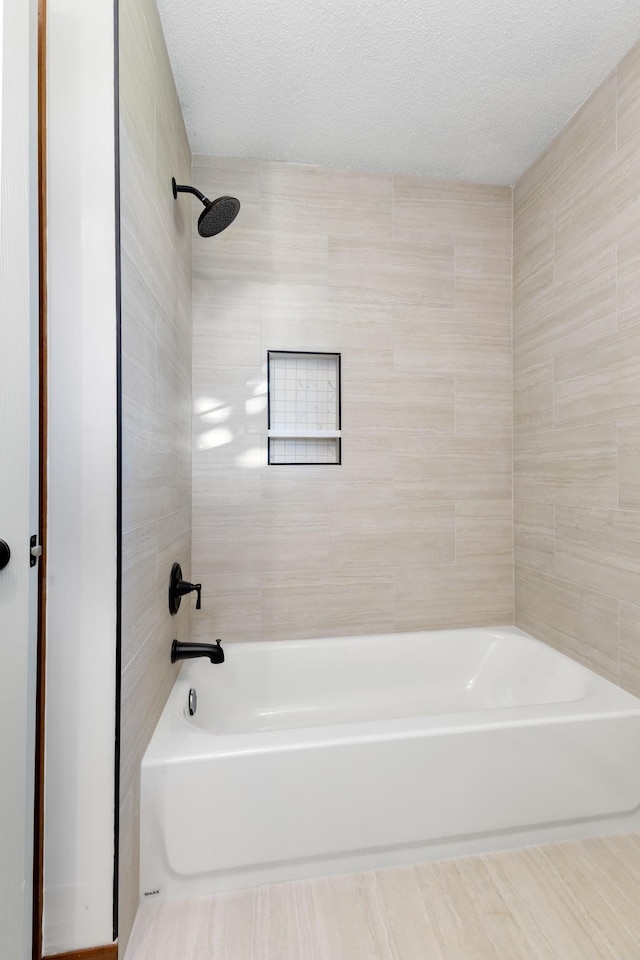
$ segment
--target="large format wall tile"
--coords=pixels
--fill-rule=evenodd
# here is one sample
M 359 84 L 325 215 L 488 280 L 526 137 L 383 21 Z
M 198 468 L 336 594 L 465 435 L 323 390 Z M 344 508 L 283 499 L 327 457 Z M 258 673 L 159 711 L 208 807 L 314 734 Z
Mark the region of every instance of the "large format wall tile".
M 640 298 L 640 211 L 636 211 L 636 226 L 619 239 L 616 247 L 617 257 L 617 316 L 618 328 L 639 322 L 638 305 Z
M 460 409 L 458 407 L 458 395 L 456 391 L 460 376 L 448 372 L 422 376 L 415 372 L 409 371 L 401 377 L 394 377 L 390 384 L 390 396 L 391 430 L 394 435 L 428 433 L 454 434 L 457 424 L 466 425 L 464 402 L 468 395 L 461 386 Z M 367 414 L 364 402 L 360 415 L 361 421 L 365 421 Z M 371 383 L 372 392 L 377 389 L 375 381 Z M 349 411 L 345 408 L 345 417 L 349 420 Z M 487 399 L 487 406 L 493 399 L 493 395 Z M 502 403 L 499 396 L 495 403 Z
M 524 366 L 532 366 L 581 348 L 588 342 L 592 342 L 616 330 L 616 259 L 614 246 L 609 246 L 584 260 L 575 274 L 564 281 L 559 280 L 530 296 L 514 300 L 514 339 L 513 348 L 515 360 Z
M 516 186 L 514 194 L 514 519 L 516 586 L 516 623 L 634 691 L 639 693 L 640 633 L 637 628 L 640 573 L 640 196 L 638 180 L 640 165 L 640 44 L 629 53 Z
M 439 566 L 429 570 L 406 566 L 397 569 L 395 580 L 395 626 L 396 630 L 441 629 L 453 626 L 470 627 L 508 623 L 512 615 L 513 568 L 510 562 L 489 562 L 485 559 L 462 562 L 447 566 Z
M 330 298 L 335 301 L 388 302 L 417 302 L 436 307 L 454 305 L 454 268 L 453 247 L 444 243 L 421 244 L 398 241 L 386 241 L 375 238 L 354 240 L 331 236 L 329 244 L 329 272 Z
M 515 363 L 513 383 L 513 413 L 514 435 L 522 436 L 529 433 L 551 430 L 554 425 L 554 360 L 548 361 L 530 366 Z
M 493 439 L 489 443 L 484 436 L 457 436 L 453 437 L 403 436 L 397 438 L 394 445 L 395 479 L 399 495 L 439 500 L 504 499 L 511 497 L 511 439 Z
M 467 242 L 500 248 L 510 259 L 512 218 L 512 198 L 510 188 L 465 183 L 457 181 L 441 181 L 418 177 L 393 176 L 394 201 L 393 205 L 394 235 L 395 239 L 426 243 L 460 243 Z
M 121 282 L 122 297 L 123 567 L 120 781 L 119 946 L 124 955 L 139 896 L 139 771 L 142 758 L 177 671 L 169 661 L 172 637 L 189 637 L 191 605 L 185 603 L 175 618 L 170 616 L 166 597 L 171 563 L 179 560 L 187 577 L 191 571 L 191 200 L 172 197 L 171 176 L 183 183 L 191 183 L 191 155 L 154 0 L 120 0 Z
M 212 506 L 201 511 L 193 535 L 196 552 L 199 558 L 198 577 L 202 569 L 213 575 L 233 574 L 242 575 L 270 571 L 283 573 L 309 569 L 320 569 L 329 560 L 329 540 L 328 509 L 326 503 L 300 505 L 294 513 L 286 504 L 273 504 L 267 512 L 260 505 L 253 510 L 240 503 L 235 506 L 227 505 L 223 512 L 215 500 Z
M 455 303 L 461 310 L 483 308 L 497 313 L 509 311 L 511 307 L 512 284 L 511 273 L 511 250 L 510 245 L 505 248 L 493 249 L 481 243 L 455 243 Z
M 388 241 L 392 235 L 392 176 L 323 169 L 318 167 L 262 161 L 260 168 L 262 225 L 267 229 L 297 232 L 304 235 L 317 233 L 335 235 L 369 237 L 376 236 Z
M 207 293 L 200 294 L 194 284 L 193 297 L 193 366 L 207 365 L 214 356 L 217 364 L 226 365 L 241 365 L 259 366 L 264 360 L 261 344 L 261 325 L 262 313 L 260 300 L 245 300 L 238 302 L 233 299 L 225 300 Z
M 400 564 L 415 564 L 421 567 L 432 564 L 453 563 L 455 559 L 455 505 L 451 502 L 437 503 L 397 502 L 390 505 L 381 500 L 377 505 L 365 502 L 332 505 L 329 511 L 329 549 L 331 562 L 360 565 L 365 557 L 368 565 L 378 564 L 385 566 Z
M 457 501 L 455 505 L 455 526 L 456 532 L 455 555 L 457 562 L 473 560 L 481 560 L 506 562 L 512 565 L 513 559 L 513 518 L 512 499 L 502 500 L 483 500 Z
M 618 422 L 618 491 L 619 495 L 618 506 L 624 510 L 640 511 L 640 419 Z
M 198 541 L 193 542 L 194 569 L 205 571 L 201 578 L 202 586 L 202 616 L 192 616 L 192 637 L 194 641 L 211 643 L 219 638 L 224 642 L 260 640 L 262 635 L 261 580 L 259 575 L 251 574 L 243 575 L 212 572 L 205 564 L 200 554 Z
M 593 424 L 605 421 L 624 420 L 640 416 L 640 322 L 630 326 L 624 326 L 621 330 L 556 359 L 554 369 L 555 423 L 560 426 Z
M 614 599 L 540 572 L 518 567 L 515 580 L 517 624 L 523 629 L 617 683 L 619 675 L 618 602 Z
M 617 144 L 619 148 L 625 146 L 629 143 L 640 139 L 640 46 L 636 45 L 619 64 L 617 72 Z
M 603 423 L 595 426 L 553 430 L 529 434 L 516 434 L 514 441 L 514 494 L 516 499 L 550 503 L 615 506 L 617 501 L 617 458 L 615 423 Z
M 554 248 L 553 225 L 553 213 L 543 206 L 531 206 L 521 211 L 517 232 L 514 231 L 513 295 L 520 302 L 531 295 L 550 286 L 553 282 L 553 256 Z
M 343 303 L 275 300 L 262 302 L 262 361 L 266 362 L 267 351 L 286 349 L 317 352 L 342 352 L 342 378 L 351 381 L 361 380 L 377 382 L 384 378 L 390 379 L 394 330 L 391 306 L 368 304 L 350 304 L 347 310 Z
M 453 310 L 445 312 L 415 307 L 398 307 L 394 312 L 394 338 L 393 343 L 394 365 L 398 376 L 411 372 L 424 376 L 445 370 L 457 372 L 485 373 L 494 370 L 504 373 L 511 370 L 511 324 L 503 321 L 499 312 L 497 321 L 494 314 L 490 311 L 480 316 L 472 316 Z
M 517 567 L 532 568 L 548 574 L 555 573 L 555 504 L 539 503 L 515 499 L 513 505 L 514 541 L 514 558 Z
M 211 256 L 211 249 L 200 244 L 195 244 L 193 258 L 194 278 L 200 285 L 200 291 L 204 281 L 208 294 L 225 299 L 247 298 L 260 299 L 327 299 L 328 243 L 326 237 L 314 234 L 306 235 L 268 231 L 234 224 L 232 228 L 215 242 L 215 256 Z
M 621 602 L 619 606 L 620 656 L 620 683 L 640 698 L 640 604 Z
M 640 581 L 640 513 L 613 510 L 588 509 L 558 506 L 556 510 L 556 573 L 558 577 L 602 593 L 632 602 L 639 598 L 638 585 Z
M 455 374 L 455 433 L 472 436 L 507 437 L 511 434 L 513 415 L 513 396 L 511 371 L 494 370 L 496 371 L 463 372 Z
M 556 138 L 520 180 L 517 185 L 519 210 L 524 212 L 532 206 L 537 208 L 548 203 L 555 204 L 558 199 L 564 197 L 575 182 L 580 182 L 583 177 L 588 181 L 591 170 L 598 165 L 603 154 L 608 157 L 615 142 L 615 103 L 617 94 L 615 76 L 611 75 L 595 92 L 582 109 L 578 110 Z M 516 234 L 518 225 L 514 224 Z
M 158 621 L 160 610 L 158 601 L 156 584 L 151 583 L 151 572 L 155 571 L 158 546 L 157 521 L 154 519 L 148 524 L 123 532 L 122 539 L 122 617 L 125 628 L 122 632 L 122 643 L 121 656 L 122 668 L 125 669 Z
M 192 171 L 195 184 L 210 195 L 222 192 L 238 196 L 243 204 L 237 223 L 213 242 L 194 241 L 193 320 L 193 576 L 203 583 L 203 610 L 192 619 L 195 637 L 235 640 L 332 635 L 512 621 L 511 278 L 512 195 L 509 188 L 333 170 L 279 163 L 197 157 Z M 342 365 L 342 465 L 266 466 L 266 362 L 268 350 L 340 352 Z
M 393 629 L 394 583 L 391 570 L 365 567 L 359 569 L 349 565 L 334 567 L 328 571 L 324 568 L 284 576 L 273 573 L 262 574 L 262 639 L 287 639 L 389 632 Z

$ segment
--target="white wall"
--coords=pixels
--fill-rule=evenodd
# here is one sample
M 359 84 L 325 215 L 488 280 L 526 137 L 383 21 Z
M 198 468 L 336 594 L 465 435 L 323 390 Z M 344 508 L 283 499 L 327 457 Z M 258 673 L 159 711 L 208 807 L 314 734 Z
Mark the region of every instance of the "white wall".
M 0 470 L 0 535 L 10 546 L 12 558 L 0 575 L 0 803 L 0 954 L 12 960 L 24 960 L 31 955 L 33 808 L 35 729 L 36 627 L 38 571 L 29 565 L 29 537 L 38 529 L 37 462 L 38 302 L 36 129 L 36 6 L 34 0 L 0 0 L 0 449 L 3 455 Z
M 112 892 L 114 844 L 114 752 L 116 588 L 116 350 L 114 172 L 114 57 L 112 0 L 48 0 L 48 125 L 49 449 L 46 804 L 44 954 L 109 943 L 112 939 Z

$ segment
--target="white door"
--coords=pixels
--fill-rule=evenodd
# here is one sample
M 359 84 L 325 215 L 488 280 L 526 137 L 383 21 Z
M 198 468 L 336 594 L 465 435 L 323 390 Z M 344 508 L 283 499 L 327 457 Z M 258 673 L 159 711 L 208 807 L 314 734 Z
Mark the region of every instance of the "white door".
M 31 955 L 31 924 L 35 702 L 35 652 L 37 597 L 37 566 L 30 567 L 30 535 L 37 532 L 37 256 L 35 119 L 36 115 L 36 8 L 32 0 L 0 0 L 0 538 L 11 549 L 8 564 L 6 548 L 0 543 L 0 749 L 0 956 L 9 960 L 27 960 Z

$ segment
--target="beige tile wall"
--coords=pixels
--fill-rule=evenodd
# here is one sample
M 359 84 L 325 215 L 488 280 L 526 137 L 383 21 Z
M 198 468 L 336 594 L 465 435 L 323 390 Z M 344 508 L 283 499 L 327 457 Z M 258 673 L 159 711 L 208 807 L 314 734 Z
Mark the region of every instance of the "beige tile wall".
M 635 47 L 516 186 L 514 196 L 514 499 L 516 591 L 516 623 L 640 695 L 640 46 Z
M 190 571 L 191 539 L 191 199 L 173 200 L 170 176 L 189 183 L 191 157 L 154 0 L 120 0 L 120 96 L 122 269 L 123 455 L 123 582 L 119 937 L 121 954 L 125 949 L 138 902 L 139 792 L 139 764 L 176 673 L 168 657 L 173 636 L 189 637 L 190 603 L 185 603 L 175 619 L 169 615 L 167 603 L 168 577 L 173 560 L 181 561 L 186 576 Z
M 511 189 L 263 162 L 195 157 L 193 181 L 208 197 L 228 193 L 240 198 L 243 207 L 234 225 L 214 240 L 194 239 L 193 306 L 193 575 L 203 583 L 203 610 L 192 618 L 194 635 L 200 639 L 246 640 L 318 636 L 512 622 L 511 277 L 512 201 Z M 339 466 L 266 466 L 266 353 L 270 349 L 342 352 L 343 465 Z

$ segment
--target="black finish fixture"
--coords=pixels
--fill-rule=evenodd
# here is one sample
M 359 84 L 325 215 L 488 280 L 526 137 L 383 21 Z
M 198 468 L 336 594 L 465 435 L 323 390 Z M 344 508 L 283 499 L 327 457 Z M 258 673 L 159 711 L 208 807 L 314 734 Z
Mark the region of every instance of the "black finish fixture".
M 11 554 L 10 548 L 6 541 L 0 539 L 0 570 L 4 569 L 8 564 L 10 560 Z
M 174 639 L 171 649 L 171 662 L 174 663 L 180 660 L 191 659 L 203 657 L 209 658 L 212 664 L 224 663 L 225 658 L 220 639 L 217 639 L 215 644 L 195 643 L 182 643 Z
M 211 201 L 198 190 L 191 186 L 177 184 L 175 178 L 172 178 L 172 191 L 175 200 L 179 193 L 190 193 L 197 197 L 203 204 L 205 208 L 198 219 L 198 233 L 205 238 L 217 235 L 229 226 L 235 219 L 240 209 L 240 203 L 238 199 L 230 196 L 223 196 Z
M 180 607 L 181 598 L 191 592 L 197 592 L 196 610 L 201 610 L 201 583 L 191 583 L 182 579 L 182 572 L 180 564 L 176 562 L 172 565 L 170 577 L 168 600 L 171 615 L 175 615 Z

